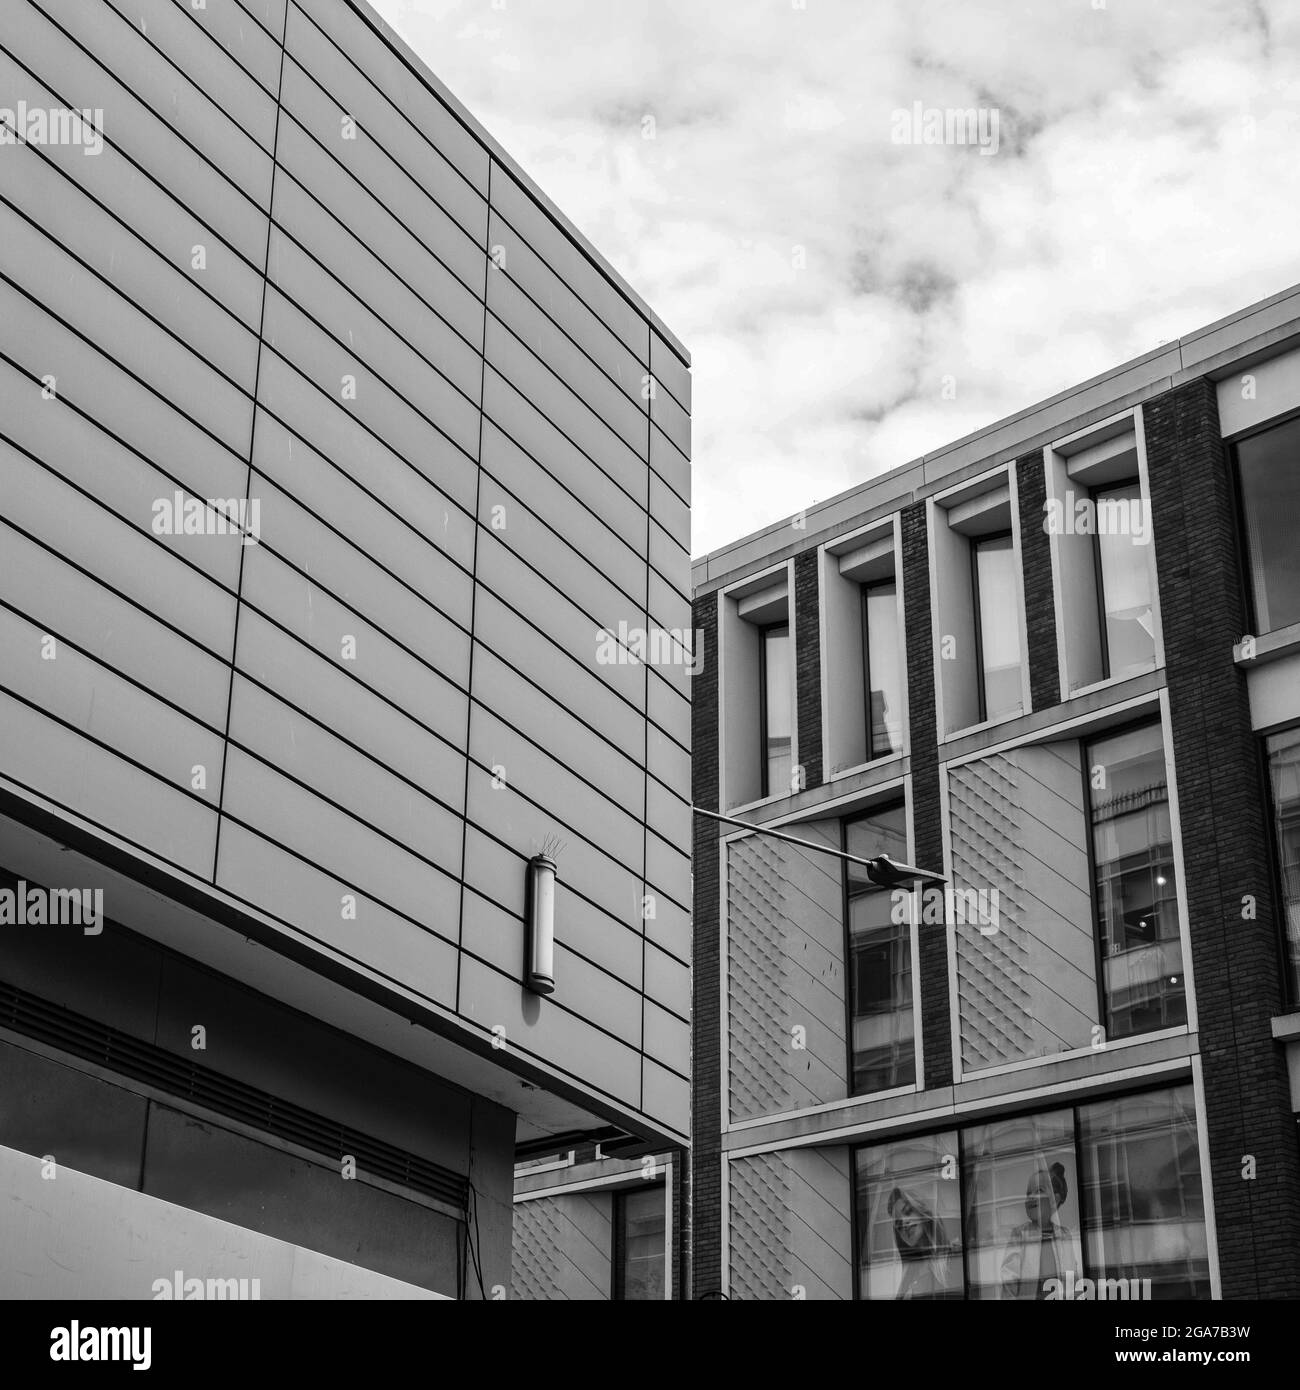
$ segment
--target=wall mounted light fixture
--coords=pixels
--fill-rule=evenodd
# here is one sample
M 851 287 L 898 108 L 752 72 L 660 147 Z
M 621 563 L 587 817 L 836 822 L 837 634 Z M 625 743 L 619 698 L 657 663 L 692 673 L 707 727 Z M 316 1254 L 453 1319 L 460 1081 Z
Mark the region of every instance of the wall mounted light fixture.
M 539 854 L 528 862 L 527 901 L 527 931 L 525 973 L 525 987 L 538 995 L 549 995 L 555 992 L 554 963 L 554 909 L 557 866 L 555 860 L 544 854 Z

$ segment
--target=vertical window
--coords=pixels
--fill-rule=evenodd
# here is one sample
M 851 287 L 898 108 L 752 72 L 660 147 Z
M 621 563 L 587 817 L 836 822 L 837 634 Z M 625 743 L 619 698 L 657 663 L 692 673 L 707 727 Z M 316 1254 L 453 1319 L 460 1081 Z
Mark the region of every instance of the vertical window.
M 1185 1023 L 1187 1015 L 1161 724 L 1153 723 L 1096 741 L 1089 747 L 1085 770 L 1089 786 L 1095 900 L 1103 998 L 1103 1017 L 1107 1038 L 1118 1038 Z
M 1022 710 L 1020 643 L 1014 554 L 1011 533 L 1006 533 L 971 542 L 973 604 L 978 671 L 979 722 L 992 721 Z
M 761 796 L 765 797 L 789 793 L 791 780 L 793 722 L 790 635 L 788 623 L 763 629 L 760 634 L 760 721 L 762 769 Z
M 901 657 L 896 592 L 896 584 L 890 582 L 864 586 L 862 590 L 864 685 L 867 695 L 867 743 L 869 760 L 901 752 Z
M 1300 550 L 1295 543 L 1295 517 L 1300 514 L 1300 418 L 1275 427 L 1238 443 L 1236 450 L 1255 627 L 1258 632 L 1269 632 L 1300 622 Z
M 664 1183 L 615 1194 L 614 1300 L 626 1301 L 662 1300 L 665 1295 L 666 1222 L 666 1191 Z
M 869 882 L 864 867 L 845 860 L 846 875 L 849 1042 L 852 1094 L 863 1094 L 914 1084 L 915 1064 L 911 929 L 909 920 L 898 921 L 892 893 Z M 897 860 L 906 861 L 906 823 L 904 806 L 900 805 L 844 823 L 844 848 L 860 858 L 873 858 L 885 852 Z
M 1271 788 L 1271 807 L 1280 883 L 1285 955 L 1291 1002 L 1300 1003 L 1300 727 L 1273 735 L 1266 740 L 1266 747 Z
M 1148 552 L 1152 530 L 1142 515 L 1143 501 L 1138 480 L 1100 488 L 1091 493 L 1096 521 L 1094 535 L 1097 589 L 1104 678 L 1120 679 L 1152 668 L 1156 661 Z

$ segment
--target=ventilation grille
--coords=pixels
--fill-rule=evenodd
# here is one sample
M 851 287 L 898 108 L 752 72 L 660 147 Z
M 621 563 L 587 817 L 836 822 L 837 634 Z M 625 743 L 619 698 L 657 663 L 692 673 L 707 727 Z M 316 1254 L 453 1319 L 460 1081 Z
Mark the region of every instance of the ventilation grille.
M 354 1156 L 359 1172 L 378 1177 L 465 1211 L 468 1198 L 468 1180 L 443 1167 L 240 1081 L 225 1077 L 203 1066 L 0 981 L 0 1026 L 199 1106 L 315 1152 L 336 1165 L 345 1154 Z

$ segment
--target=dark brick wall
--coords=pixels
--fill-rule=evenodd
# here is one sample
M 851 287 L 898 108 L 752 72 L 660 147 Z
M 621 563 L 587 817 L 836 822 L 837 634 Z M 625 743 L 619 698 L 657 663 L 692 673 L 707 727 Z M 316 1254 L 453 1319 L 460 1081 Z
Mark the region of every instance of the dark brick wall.
M 818 787 L 823 783 L 820 624 L 820 604 L 817 550 L 813 549 L 797 555 L 794 562 L 795 582 L 794 608 L 795 614 L 798 759 L 805 771 L 806 788 Z
M 694 900 L 692 998 L 693 1040 L 690 1261 L 692 1298 L 721 1287 L 721 1202 L 719 937 L 720 933 L 720 825 L 705 816 L 693 817 L 693 894 Z M 707 594 L 694 601 L 694 625 L 702 640 L 703 666 L 692 682 L 693 800 L 697 805 L 717 812 L 719 775 L 718 634 L 716 594 Z
M 925 868 L 943 867 L 934 676 L 934 647 L 931 620 L 926 504 L 922 502 L 904 508 L 901 514 L 910 750 L 916 863 Z M 924 1084 L 927 1089 L 951 1085 L 952 1068 L 946 931 L 941 926 L 919 927 L 920 990 L 924 1060 Z
M 1214 384 L 1202 378 L 1161 396 L 1144 407 L 1172 732 L 1188 893 L 1191 940 L 1223 1294 L 1228 1298 L 1300 1298 L 1300 1167 L 1284 1055 L 1271 1036 L 1270 1019 L 1284 1007 L 1266 823 L 1267 792 L 1251 727 L 1246 680 L 1233 663 L 1232 646 L 1246 633 L 1228 465 L 1220 437 Z M 1246 1155 L 1254 1155 L 1258 1175 L 1251 1181 L 1241 1176 Z M 1257 902 L 1256 920 L 1242 920 L 1244 895 Z
M 1016 460 L 1021 553 L 1024 582 L 1032 710 L 1039 710 L 1059 703 L 1059 673 L 1049 537 L 1044 526 L 1045 476 L 1042 452 L 1038 451 Z

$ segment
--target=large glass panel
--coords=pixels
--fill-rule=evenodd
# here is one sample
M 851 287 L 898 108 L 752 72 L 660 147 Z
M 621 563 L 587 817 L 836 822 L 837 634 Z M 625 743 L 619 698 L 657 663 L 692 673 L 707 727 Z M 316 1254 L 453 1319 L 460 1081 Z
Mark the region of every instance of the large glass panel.
M 619 1227 L 617 1240 L 618 1262 L 616 1277 L 616 1298 L 627 1301 L 660 1300 L 664 1299 L 666 1222 L 665 1189 L 661 1183 L 651 1187 L 623 1193 L 617 1200 L 616 1211 Z
M 893 893 L 871 884 L 863 867 L 846 860 L 848 911 L 849 988 L 848 992 L 852 1093 L 861 1094 L 914 1084 L 915 1066 L 910 902 L 895 903 Z M 906 814 L 902 804 L 845 823 L 846 852 L 864 859 L 884 854 L 906 863 Z
M 901 659 L 896 590 L 893 582 L 865 587 L 862 592 L 868 702 L 868 756 L 873 759 L 901 752 Z
M 1152 668 L 1156 662 L 1149 559 L 1151 529 L 1140 512 L 1144 505 L 1137 480 L 1125 485 L 1105 488 L 1093 494 L 1097 519 L 1095 539 L 1097 548 L 1108 677 L 1120 679 Z
M 1106 1035 L 1113 1039 L 1185 1023 L 1187 1016 L 1162 732 L 1158 722 L 1092 743 L 1086 768 L 1090 787 L 1095 900 L 1103 967 Z
M 1063 1297 L 1071 1274 L 1077 1282 L 1084 1274 L 1079 1236 L 1081 1207 L 1075 1159 L 1073 1115 L 1067 1110 L 1011 1119 L 963 1131 L 966 1196 L 966 1234 L 967 1284 L 970 1298 L 1032 1301 Z
M 762 736 L 763 776 L 762 793 L 764 797 L 786 794 L 790 792 L 793 723 L 790 636 L 788 624 L 764 629 L 761 634 L 762 646 Z
M 996 720 L 1022 710 L 1020 638 L 1018 616 L 1019 601 L 1017 591 L 1012 536 L 1008 534 L 973 542 L 976 613 L 978 617 L 982 720 Z
M 1149 1294 L 1143 1284 L 1128 1287 L 1129 1298 L 1176 1299 L 1208 1298 L 1210 1294 L 1208 1251 L 1193 1091 L 1190 1084 L 1171 1090 L 1102 1101 L 1079 1109 L 1080 1167 L 1084 1187 L 1085 1251 L 1090 1276 L 1098 1281 L 1097 1298 L 1102 1297 L 1101 1280 L 1151 1280 Z M 1123 1297 L 1123 1292 L 1105 1291 L 1106 1298 Z
M 957 1135 L 955 1130 L 859 1149 L 855 1156 L 859 1294 L 864 1300 L 959 1299 L 964 1296 Z
M 1255 619 L 1259 632 L 1269 632 L 1300 621 L 1300 548 L 1295 543 L 1296 519 L 1300 514 L 1300 419 L 1295 419 L 1238 443 L 1237 453 Z
M 1300 1002 L 1300 727 L 1271 736 L 1266 740 L 1272 795 L 1272 816 L 1280 871 L 1285 949 L 1292 1002 Z

